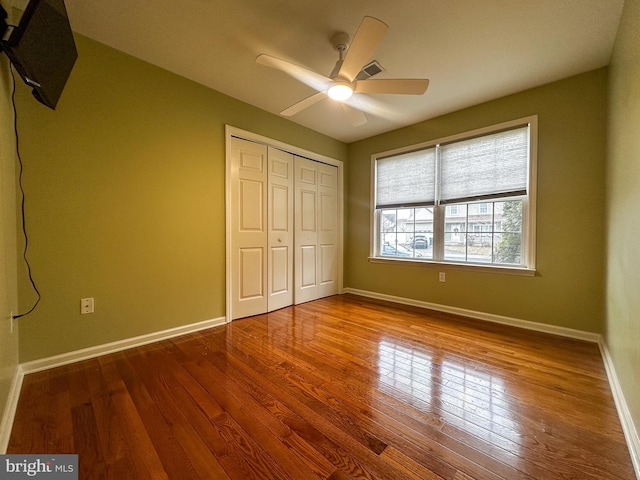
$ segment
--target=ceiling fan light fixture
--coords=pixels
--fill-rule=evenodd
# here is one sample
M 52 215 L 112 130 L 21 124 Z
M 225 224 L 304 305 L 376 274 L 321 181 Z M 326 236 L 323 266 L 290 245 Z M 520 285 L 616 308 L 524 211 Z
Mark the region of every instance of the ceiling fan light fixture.
M 328 90 L 327 93 L 330 98 L 339 101 L 344 101 L 350 98 L 353 93 L 353 89 L 351 85 L 345 82 L 334 83 Z

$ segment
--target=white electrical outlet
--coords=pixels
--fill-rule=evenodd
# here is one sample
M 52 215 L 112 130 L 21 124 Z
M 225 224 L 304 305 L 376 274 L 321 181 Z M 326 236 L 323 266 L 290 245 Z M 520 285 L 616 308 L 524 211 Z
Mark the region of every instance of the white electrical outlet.
M 85 298 L 81 299 L 81 308 L 80 313 L 83 314 L 87 314 L 94 313 L 94 298 Z
M 441 282 L 445 282 L 446 280 L 446 276 L 445 272 L 439 272 L 439 281 Z

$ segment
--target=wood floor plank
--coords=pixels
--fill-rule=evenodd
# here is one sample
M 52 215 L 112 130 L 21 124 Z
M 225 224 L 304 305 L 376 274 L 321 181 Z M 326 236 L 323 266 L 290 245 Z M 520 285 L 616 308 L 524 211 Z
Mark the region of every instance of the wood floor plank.
M 79 453 L 80 478 L 113 480 L 144 479 L 286 479 L 495 480 L 536 479 L 627 480 L 633 478 L 633 468 L 600 354 L 596 344 L 350 295 L 338 295 L 137 348 L 25 376 L 7 453 Z
M 74 442 L 73 452 L 85 452 L 80 460 L 79 457 L 78 474 L 79 478 L 88 479 L 108 479 L 107 468 L 101 449 L 95 447 L 99 444 L 97 426 L 93 409 L 90 404 L 83 404 L 72 407 Z
M 382 452 L 381 457 L 386 461 L 392 463 L 416 480 L 442 480 L 442 477 L 434 473 L 393 447 L 387 447 L 384 452 Z

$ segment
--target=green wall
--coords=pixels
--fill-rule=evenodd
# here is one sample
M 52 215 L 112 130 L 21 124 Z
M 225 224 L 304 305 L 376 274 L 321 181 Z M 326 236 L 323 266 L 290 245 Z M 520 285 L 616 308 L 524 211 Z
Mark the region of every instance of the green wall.
M 11 105 L 12 82 L 8 59 L 5 54 L 0 54 L 0 423 L 4 417 L 11 385 L 16 374 L 18 362 L 18 338 L 17 327 L 12 331 L 11 313 L 15 314 L 17 309 L 16 264 L 17 259 L 16 238 L 16 191 L 15 184 L 16 172 L 15 135 L 13 125 L 13 109 Z M 0 453 L 3 453 L 4 441 L 8 440 L 3 437 L 7 430 L 0 428 Z
M 224 188 L 225 166 L 224 127 L 225 123 L 341 160 L 346 160 L 346 145 L 78 35 L 79 58 L 55 112 L 35 102 L 24 84 L 19 89 L 18 108 L 23 160 L 29 240 L 29 257 L 42 300 L 34 313 L 20 320 L 20 360 L 24 362 L 139 335 L 225 316 L 225 255 Z M 30 306 L 35 297 L 21 269 L 20 304 L 23 310 Z M 95 297 L 95 314 L 79 315 L 80 298 Z
M 638 209 L 640 202 L 640 0 L 626 0 L 623 15 L 610 65 L 610 95 L 607 185 L 607 247 L 606 252 L 607 266 L 606 301 L 607 307 L 605 337 L 627 405 L 636 427 L 636 443 L 638 439 L 637 428 L 640 424 L 640 219 Z M 636 444 L 636 455 L 640 456 L 640 445 Z
M 604 312 L 604 235 L 603 231 L 605 182 L 607 69 L 601 69 L 506 97 L 349 145 L 346 265 L 346 282 L 348 287 L 509 317 L 593 332 L 602 332 Z M 439 138 L 535 114 L 538 115 L 539 134 L 537 194 L 537 275 L 533 277 L 466 271 L 439 266 L 409 266 L 369 263 L 371 154 Z M 437 282 L 439 271 L 446 272 L 446 283 Z

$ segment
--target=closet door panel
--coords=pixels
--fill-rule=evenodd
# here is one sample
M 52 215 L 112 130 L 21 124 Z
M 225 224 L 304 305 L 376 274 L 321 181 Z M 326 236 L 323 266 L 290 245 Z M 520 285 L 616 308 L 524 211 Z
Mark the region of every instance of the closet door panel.
M 295 157 L 295 195 L 294 199 L 295 251 L 294 255 L 295 303 L 299 304 L 317 298 L 318 273 L 317 268 L 317 209 L 318 205 L 317 194 L 317 163 L 300 157 Z
M 295 227 L 296 231 L 295 246 L 295 279 L 296 283 L 295 300 L 296 304 L 338 293 L 337 284 L 337 237 L 337 168 L 332 166 L 302 158 L 295 157 Z
M 336 249 L 334 245 L 320 245 L 320 285 L 324 286 L 331 284 L 335 284 L 336 280 L 335 262 L 336 256 Z
M 240 274 L 239 291 L 239 300 L 244 301 L 263 298 L 264 294 L 263 283 L 264 251 L 262 248 L 239 248 L 239 268 Z
M 299 261 L 300 273 L 300 289 L 305 292 L 317 286 L 316 255 L 316 249 L 315 245 L 303 245 L 300 249 L 300 258 L 296 260 L 297 264 Z
M 239 139 L 233 138 L 231 142 L 231 154 L 233 167 L 231 173 L 231 190 L 232 206 L 230 210 L 231 218 L 231 251 L 232 315 L 234 319 L 265 312 L 267 307 L 266 283 L 267 277 L 267 238 L 266 234 L 267 192 L 267 150 L 265 146 Z
M 290 291 L 290 277 L 286 274 L 289 270 L 291 265 L 289 260 L 290 254 L 290 248 L 286 247 L 278 247 L 270 248 L 271 255 L 270 260 L 270 276 L 271 280 L 270 287 L 270 294 L 272 297 L 278 295 L 284 295 Z M 269 311 L 275 309 L 272 301 L 270 302 Z
M 288 306 L 293 304 L 294 292 L 293 272 L 294 238 L 293 226 L 294 222 L 294 182 L 293 177 L 294 159 L 293 155 L 269 146 L 268 151 L 268 247 L 269 251 L 268 272 L 268 306 L 267 311 L 271 311 Z
M 337 168 L 326 164 L 318 163 L 318 192 L 319 204 L 318 211 L 319 215 L 318 222 L 319 226 L 318 243 L 320 254 L 318 261 L 319 279 L 318 298 L 338 294 L 338 224 L 337 195 Z

